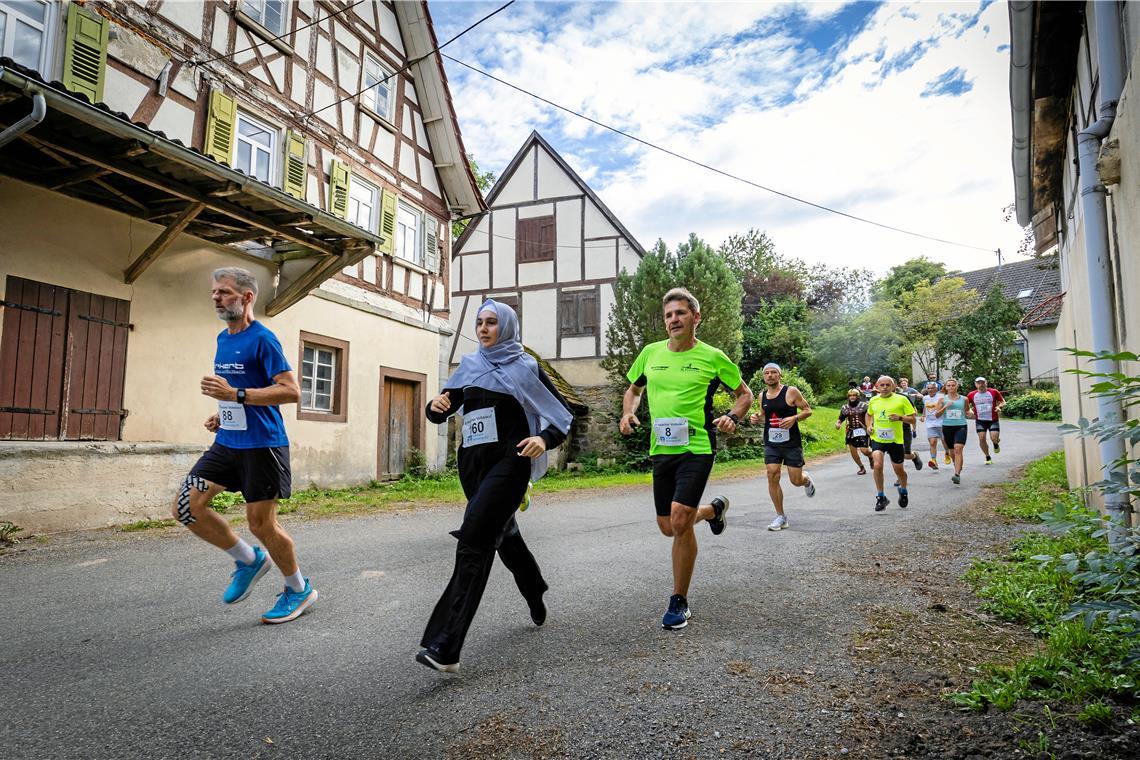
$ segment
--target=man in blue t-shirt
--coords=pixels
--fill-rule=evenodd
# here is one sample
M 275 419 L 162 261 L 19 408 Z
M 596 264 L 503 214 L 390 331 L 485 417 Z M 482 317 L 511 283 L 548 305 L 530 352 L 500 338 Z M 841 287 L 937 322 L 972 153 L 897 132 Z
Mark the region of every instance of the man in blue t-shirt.
M 201 379 L 201 393 L 217 401 L 218 410 L 205 421 L 206 429 L 216 434 L 215 442 L 195 464 L 181 486 L 172 510 L 175 518 L 202 539 L 226 551 L 237 565 L 223 599 L 228 605 L 243 601 L 275 562 L 285 578 L 285 587 L 275 606 L 260 618 L 266 623 L 283 623 L 298 618 L 319 596 L 298 568 L 293 541 L 276 520 L 277 500 L 291 495 L 288 440 L 278 404 L 299 402 L 301 391 L 276 335 L 254 319 L 253 308 L 259 287 L 252 273 L 236 266 L 214 270 L 211 294 L 217 316 L 229 326 L 218 335 L 213 374 Z M 265 545 L 265 550 L 243 540 L 209 505 L 213 497 L 224 491 L 240 491 L 245 500 L 250 531 Z

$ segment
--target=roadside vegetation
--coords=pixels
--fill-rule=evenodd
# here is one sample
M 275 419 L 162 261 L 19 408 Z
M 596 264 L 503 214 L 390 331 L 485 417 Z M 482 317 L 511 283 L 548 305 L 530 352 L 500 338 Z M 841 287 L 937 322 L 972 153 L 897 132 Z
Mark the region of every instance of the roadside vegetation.
M 1021 392 L 1009 398 L 1002 410 L 1003 415 L 1012 418 L 1030 420 L 1057 421 L 1061 419 L 1060 395 L 1056 389 L 1042 387 Z

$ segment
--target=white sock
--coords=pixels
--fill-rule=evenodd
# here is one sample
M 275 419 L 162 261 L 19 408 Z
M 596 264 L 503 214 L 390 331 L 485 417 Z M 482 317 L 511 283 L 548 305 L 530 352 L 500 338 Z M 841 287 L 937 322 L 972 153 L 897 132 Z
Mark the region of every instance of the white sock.
M 256 558 L 253 548 L 250 544 L 243 539 L 239 537 L 237 543 L 229 549 L 225 550 L 227 554 L 236 561 L 247 565 L 253 563 Z
M 285 577 L 285 584 L 294 592 L 300 592 L 304 590 L 305 586 L 305 581 L 299 569 L 298 571 L 291 575 Z

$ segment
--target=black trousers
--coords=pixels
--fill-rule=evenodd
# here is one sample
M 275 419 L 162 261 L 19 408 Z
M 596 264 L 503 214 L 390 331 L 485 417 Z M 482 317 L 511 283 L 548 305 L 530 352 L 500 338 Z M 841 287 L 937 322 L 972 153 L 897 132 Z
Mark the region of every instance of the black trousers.
M 530 475 L 530 460 L 513 453 L 490 464 L 464 455 L 461 449 L 459 465 L 460 478 L 468 501 L 461 527 L 452 533 L 458 540 L 453 573 L 429 620 L 421 641 L 421 646 L 434 649 L 448 662 L 457 661 L 470 625 L 478 609 L 497 552 L 503 563 L 512 574 L 521 593 L 528 602 L 541 597 L 548 587 L 533 556 L 524 542 L 515 519 L 515 513 L 525 493 Z

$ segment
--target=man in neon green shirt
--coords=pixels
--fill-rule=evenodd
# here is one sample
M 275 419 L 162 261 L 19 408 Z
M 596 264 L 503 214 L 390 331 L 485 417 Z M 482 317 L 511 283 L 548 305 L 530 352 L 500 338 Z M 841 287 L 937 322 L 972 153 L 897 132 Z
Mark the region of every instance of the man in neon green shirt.
M 906 457 L 903 424 L 915 425 L 915 408 L 909 398 L 894 392 L 896 387 L 894 379 L 886 375 L 879 377 L 875 385 L 877 393 L 869 402 L 865 420 L 866 429 L 870 432 L 874 480 L 877 491 L 875 511 L 882 511 L 890 503 L 884 492 L 884 458 L 889 456 L 898 481 L 898 498 L 900 508 L 906 508 L 909 502 L 906 471 L 903 465 Z
M 714 461 L 716 431 L 732 433 L 753 402 L 753 393 L 743 381 L 738 367 L 720 350 L 697 340 L 694 334 L 701 318 L 698 300 L 685 288 L 673 288 L 663 298 L 664 322 L 669 339 L 645 346 L 626 374 L 631 384 L 623 397 L 623 412 L 619 425 L 622 435 L 630 435 L 640 423 L 635 413 L 648 387 L 651 424 L 651 456 L 653 463 L 653 487 L 658 526 L 662 534 L 673 539 L 672 557 L 674 589 L 661 625 L 666 629 L 684 628 L 691 614 L 686 600 L 697 553 L 694 524 L 706 519 L 715 535 L 725 530 L 728 500 L 720 495 L 704 506 L 700 501 Z M 712 396 L 721 383 L 735 394 L 735 403 L 730 413 L 712 419 Z

